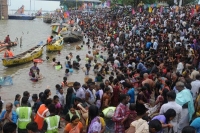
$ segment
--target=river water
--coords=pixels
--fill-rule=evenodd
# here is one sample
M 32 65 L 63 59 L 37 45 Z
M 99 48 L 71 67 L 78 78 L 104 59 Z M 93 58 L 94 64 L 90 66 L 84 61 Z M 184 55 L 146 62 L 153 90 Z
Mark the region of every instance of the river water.
M 75 45 L 77 44 L 81 45 L 83 43 L 81 42 L 69 45 L 65 45 L 60 55 L 56 52 L 50 53 L 46 53 L 46 49 L 44 46 L 43 52 L 42 59 L 46 60 L 46 56 L 49 56 L 51 58 L 49 60 L 42 63 L 38 64 L 40 71 L 44 78 L 36 83 L 30 81 L 28 73 L 30 69 L 33 65 L 33 62 L 28 63 L 14 67 L 5 67 L 2 65 L 2 61 L 0 61 L 0 77 L 5 76 L 12 76 L 13 81 L 13 85 L 9 86 L 3 86 L 0 90 L 0 95 L 3 101 L 7 102 L 11 102 L 13 103 L 15 95 L 18 94 L 22 95 L 24 91 L 28 91 L 32 94 L 41 92 L 45 90 L 49 85 L 52 93 L 51 98 L 55 95 L 56 90 L 55 89 L 55 84 L 61 84 L 63 77 L 64 77 L 65 67 L 60 71 L 56 71 L 51 64 L 53 56 L 58 62 L 59 60 L 64 67 L 65 57 L 72 51 L 74 59 L 78 55 L 80 55 L 82 62 L 82 68 L 85 64 L 85 56 L 88 51 L 86 46 L 84 44 L 84 50 L 78 51 L 75 50 Z M 4 39 L 9 33 L 11 41 L 15 40 L 16 36 L 18 39 L 22 36 L 22 47 L 18 44 L 19 45 L 11 48 L 11 49 L 15 55 L 23 52 L 37 45 L 41 41 L 46 42 L 47 37 L 51 35 L 51 28 L 49 24 L 43 23 L 42 19 L 36 19 L 32 21 L 10 20 L 4 20 L 0 21 L 0 40 L 4 40 Z M 74 70 L 74 73 L 68 77 L 68 81 L 77 81 L 84 84 L 85 73 L 81 70 L 77 70 L 79 71 Z M 94 75 L 91 69 L 91 75 L 88 76 L 94 79 Z M 4 52 L 0 52 L 0 57 L 3 57 Z

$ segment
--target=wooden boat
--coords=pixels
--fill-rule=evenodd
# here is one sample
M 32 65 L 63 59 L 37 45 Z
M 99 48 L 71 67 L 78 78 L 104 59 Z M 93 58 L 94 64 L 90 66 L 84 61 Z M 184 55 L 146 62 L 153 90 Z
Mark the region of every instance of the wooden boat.
M 17 42 L 5 43 L 0 42 L 0 48 L 7 47 L 17 46 Z
M 54 23 L 52 24 L 51 25 L 53 34 L 54 33 L 59 33 L 61 29 L 60 24 L 61 23 Z M 68 24 L 64 23 L 61 25 L 64 27 L 68 26 Z M 52 19 L 52 21 L 53 21 L 53 20 Z
M 46 23 L 51 23 L 52 21 L 52 19 L 51 14 L 47 13 L 46 12 L 43 16 L 43 22 Z
M 62 37 L 63 37 L 65 42 L 74 42 L 81 41 L 83 38 L 82 32 L 80 26 L 75 23 L 73 26 L 72 26 L 68 24 L 66 27 L 62 28 L 63 29 L 59 32 Z
M 46 45 L 46 51 L 58 51 L 62 50 L 63 46 L 63 42 L 64 42 L 62 37 L 59 37 L 59 38 L 55 43 L 49 44 Z
M 2 59 L 3 65 L 7 67 L 14 66 L 26 63 L 32 61 L 33 61 L 33 59 L 40 57 L 42 54 L 43 48 L 44 46 L 40 44 L 41 45 L 38 45 L 32 48 L 25 52 L 15 56 L 11 58 L 4 58 Z M 42 41 L 41 43 L 43 43 Z

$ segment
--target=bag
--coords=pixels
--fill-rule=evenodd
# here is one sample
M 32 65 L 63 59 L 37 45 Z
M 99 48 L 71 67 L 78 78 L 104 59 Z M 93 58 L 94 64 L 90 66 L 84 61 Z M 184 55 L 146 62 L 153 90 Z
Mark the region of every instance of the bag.
M 106 119 L 107 118 L 112 118 L 114 114 L 116 107 L 108 107 L 106 108 L 102 111 Z

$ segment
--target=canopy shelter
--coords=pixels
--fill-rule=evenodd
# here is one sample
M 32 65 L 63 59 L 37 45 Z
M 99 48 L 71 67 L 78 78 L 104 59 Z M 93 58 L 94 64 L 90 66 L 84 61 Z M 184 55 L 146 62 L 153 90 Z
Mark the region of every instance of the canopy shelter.
M 41 1 L 71 1 L 80 2 L 78 1 L 86 2 L 90 2 L 101 3 L 101 1 L 99 0 L 38 0 Z

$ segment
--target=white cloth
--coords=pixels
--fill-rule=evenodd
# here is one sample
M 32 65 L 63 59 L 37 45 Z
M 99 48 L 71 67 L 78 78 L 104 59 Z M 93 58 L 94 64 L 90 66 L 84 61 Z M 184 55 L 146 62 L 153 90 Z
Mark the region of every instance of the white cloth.
M 156 40 L 153 44 L 153 49 L 156 50 L 157 50 L 158 44 Z
M 184 127 L 189 125 L 189 115 L 187 107 L 186 109 L 182 109 L 181 116 L 182 116 L 178 127 L 178 133 L 182 133 L 181 132 Z
M 182 74 L 184 67 L 182 62 L 179 62 L 177 66 L 176 72 L 180 72 L 178 73 Z
M 195 100 L 197 96 L 198 91 L 199 93 L 200 84 L 200 80 L 196 80 L 191 82 L 191 87 L 192 85 L 191 91 L 193 95 L 193 100 Z
M 64 106 L 64 100 L 65 102 L 64 98 L 64 94 L 58 93 L 57 96 L 58 94 L 60 104 L 63 106 Z
M 181 106 L 174 101 L 171 101 L 167 103 L 162 105 L 160 111 L 159 115 L 160 114 L 164 114 L 168 109 L 174 109 L 176 112 L 176 117 L 171 121 L 170 122 L 173 126 L 173 131 L 176 133 L 178 130 L 178 125 L 181 119 L 182 106 Z

